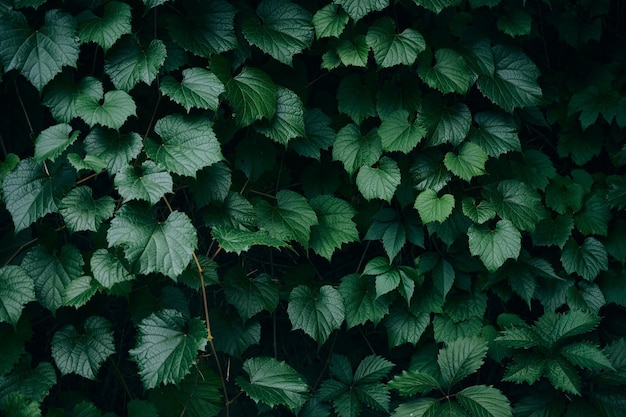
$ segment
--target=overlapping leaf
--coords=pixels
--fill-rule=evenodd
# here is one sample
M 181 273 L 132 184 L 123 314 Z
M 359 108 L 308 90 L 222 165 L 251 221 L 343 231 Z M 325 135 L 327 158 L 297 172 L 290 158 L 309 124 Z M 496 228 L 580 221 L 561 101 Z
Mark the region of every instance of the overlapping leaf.
M 356 224 L 351 218 L 356 214 L 356 210 L 346 201 L 327 195 L 322 195 L 310 200 L 310 203 L 318 218 L 318 224 L 311 227 L 310 247 L 318 254 L 330 260 L 336 249 L 340 249 L 344 243 L 348 243 L 358 241 L 359 237 Z
M 406 65 L 412 65 L 416 60 L 418 55 L 425 50 L 426 46 L 425 40 L 420 33 L 413 29 L 408 28 L 397 35 L 394 21 L 390 18 L 382 18 L 369 28 L 367 36 L 367 43 L 372 48 L 376 62 L 382 67 L 390 67 L 401 64 Z
M 169 75 L 165 77 L 161 80 L 160 87 L 161 91 L 170 98 L 184 107 L 188 113 L 191 108 L 207 109 L 216 111 L 219 105 L 219 95 L 225 92 L 225 87 L 216 75 L 202 68 L 195 67 L 193 68 L 188 68 L 182 71 L 182 81 L 177 81 L 173 76 Z
M 24 306 L 29 302 L 35 300 L 34 284 L 31 278 L 26 271 L 18 266 L 8 265 L 0 268 L 0 322 L 5 322 L 9 323 L 14 327 L 16 327 Z
M 345 318 L 348 329 L 371 320 L 375 324 L 379 323 L 382 318 L 388 314 L 389 310 L 389 302 L 383 297 L 377 297 L 372 277 L 355 274 L 344 276 L 338 289 L 343 299 L 343 303 L 345 307 Z
M 338 37 L 343 31 L 350 17 L 336 4 L 328 4 L 317 11 L 313 17 L 312 20 L 317 38 L 332 37 Z
M 356 21 L 359 20 L 366 15 L 372 12 L 382 10 L 388 6 L 387 0 L 334 0 L 333 2 L 340 5 L 350 16 L 350 17 Z
M 479 257 L 488 270 L 494 271 L 504 264 L 507 259 L 515 259 L 519 256 L 521 249 L 521 235 L 518 229 L 508 220 L 503 219 L 497 222 L 495 229 L 491 229 L 486 225 L 472 225 L 468 231 L 470 253 L 475 256 Z
M 418 69 L 418 73 L 422 80 L 432 88 L 436 89 L 445 94 L 455 92 L 461 94 L 466 93 L 470 86 L 473 76 L 462 56 L 452 49 L 443 48 L 436 50 L 434 54 L 435 64 L 431 66 L 432 55 L 429 53 L 424 53 L 420 59 Z
M 260 227 L 268 232 L 270 236 L 276 239 L 281 239 L 287 242 L 293 240 L 298 242 L 305 246 L 309 243 L 312 226 L 317 225 L 319 221 L 315 212 L 311 207 L 306 198 L 293 191 L 287 190 L 281 190 L 276 194 L 277 202 L 277 206 L 271 206 L 268 202 L 262 201 L 256 206 L 256 210 L 258 217 L 257 221 Z
M 569 239 L 565 246 L 561 255 L 561 261 L 565 269 L 568 274 L 576 273 L 587 280 L 592 281 L 597 277 L 600 271 L 608 269 L 608 258 L 606 250 L 603 244 L 593 237 L 587 237 L 580 246 L 574 239 Z
M 364 135 L 360 131 L 358 126 L 354 124 L 348 124 L 338 132 L 332 151 L 333 159 L 342 162 L 346 170 L 349 174 L 353 174 L 362 166 L 375 164 L 382 154 L 382 148 L 380 136 L 378 135 L 377 130 L 373 130 Z
M 78 131 L 72 131 L 72 127 L 68 124 L 58 124 L 50 127 L 41 132 L 35 140 L 35 153 L 34 157 L 35 161 L 40 162 L 46 159 L 53 161 L 69 146 L 77 139 L 80 132 Z
M 234 111 L 234 118 L 240 125 L 245 126 L 263 118 L 271 119 L 274 115 L 276 111 L 277 101 L 277 87 L 268 75 L 264 72 L 258 69 L 250 67 L 244 67 L 242 71 L 233 78 L 225 85 L 226 95 Z
M 270 312 L 274 310 L 278 304 L 279 298 L 279 294 L 278 287 L 266 273 L 254 278 L 246 276 L 245 271 L 238 269 L 231 269 L 225 278 L 224 283 L 224 291 L 227 302 L 234 306 L 244 320 L 247 320 L 256 314 L 264 310 Z
M 78 26 L 78 35 L 82 43 L 94 42 L 101 46 L 105 52 L 114 45 L 119 38 L 126 34 L 131 34 L 131 8 L 128 4 L 116 1 L 112 1 L 104 5 L 102 16 L 98 16 L 90 10 L 86 10 L 77 16 Z
M 141 136 L 133 132 L 125 134 L 121 134 L 117 131 L 97 126 L 91 130 L 89 134 L 85 137 L 84 144 L 87 154 L 100 159 L 105 163 L 110 174 L 114 174 L 127 166 L 127 164 L 141 152 L 143 145 Z
M 371 167 L 366 165 L 361 167 L 356 177 L 356 183 L 359 190 L 365 199 L 369 200 L 377 198 L 390 202 L 393 197 L 396 190 L 400 184 L 401 178 L 400 170 L 397 163 L 393 159 L 386 157 L 382 157 L 375 166 Z
M 156 204 L 166 193 L 172 193 L 173 181 L 170 173 L 150 160 L 146 160 L 139 168 L 128 166 L 120 171 L 116 174 L 114 183 L 119 193 L 125 201 L 136 200 L 148 201 L 152 205 Z
M 305 136 L 304 107 L 300 98 L 291 90 L 284 88 L 278 88 L 277 95 L 276 110 L 271 120 L 261 126 L 257 127 L 257 131 L 277 142 L 286 145 L 292 139 Z
M 113 214 L 115 206 L 115 201 L 109 196 L 104 196 L 98 199 L 93 199 L 91 188 L 84 186 L 80 186 L 71 190 L 61 201 L 59 205 L 60 211 L 69 230 L 73 232 L 88 230 L 93 231 L 97 231 L 102 222 L 110 218 Z
M 143 82 L 149 85 L 154 81 L 159 71 L 165 60 L 167 53 L 166 48 L 163 42 L 157 39 L 151 41 L 147 47 L 143 47 L 135 36 L 125 36 L 112 47 L 108 52 L 106 56 L 104 69 L 117 89 L 128 92 L 140 82 Z
M 479 146 L 471 142 L 466 142 L 460 147 L 458 155 L 452 152 L 448 152 L 445 157 L 444 163 L 450 171 L 464 180 L 469 181 L 474 177 L 485 173 L 484 167 L 489 155 Z
M 318 289 L 312 289 L 306 285 L 301 285 L 293 289 L 289 297 L 288 314 L 291 322 L 294 329 L 301 329 L 315 340 L 321 345 L 326 341 L 332 331 L 339 329 L 345 318 L 345 310 L 340 293 L 335 289 L 327 284 Z

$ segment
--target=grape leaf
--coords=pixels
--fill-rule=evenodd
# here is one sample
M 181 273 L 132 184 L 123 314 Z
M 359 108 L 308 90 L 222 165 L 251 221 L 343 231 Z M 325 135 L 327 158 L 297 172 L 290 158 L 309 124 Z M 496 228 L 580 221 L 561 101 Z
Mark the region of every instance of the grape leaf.
M 424 53 L 419 60 L 418 73 L 421 79 L 432 88 L 440 91 L 445 94 L 455 92 L 461 94 L 465 94 L 468 90 L 473 79 L 472 73 L 465 62 L 462 56 L 452 49 L 443 48 L 435 51 L 435 64 L 431 66 L 432 57 L 432 53 Z
M 146 160 L 140 167 L 127 166 L 116 174 L 114 182 L 116 189 L 125 201 L 136 200 L 141 200 L 148 201 L 150 205 L 154 205 L 167 193 L 172 193 L 173 181 L 170 173 L 150 160 Z
M 196 361 L 198 351 L 205 348 L 207 341 L 207 331 L 202 320 L 194 317 L 187 321 L 180 312 L 170 309 L 166 309 L 151 314 L 139 323 L 136 347 L 129 351 L 130 357 L 139 367 L 139 372 L 144 387 L 148 389 L 156 387 L 163 383 L 169 383 L 178 384 L 190 371 L 192 366 Z
M 256 127 L 256 130 L 273 140 L 286 146 L 290 140 L 299 137 L 305 136 L 304 107 L 300 98 L 292 91 L 285 88 L 279 87 L 277 91 L 277 100 L 275 112 L 271 120 Z
M 0 378 L 0 398 L 4 398 L 9 394 L 14 392 L 18 393 L 39 403 L 43 401 L 57 381 L 57 374 L 54 366 L 48 362 L 40 362 L 35 366 L 30 364 L 30 358 L 27 354 L 16 366 L 13 372 Z
M 426 189 L 417 196 L 414 206 L 418 211 L 423 223 L 438 222 L 442 222 L 448 218 L 452 212 L 455 204 L 454 197 L 450 194 L 445 194 L 440 197 L 437 197 L 437 191 L 430 189 Z
M 482 224 L 489 220 L 493 219 L 496 215 L 496 211 L 492 204 L 487 200 L 482 201 L 476 205 L 474 199 L 467 197 L 462 200 L 462 206 L 463 214 L 469 218 L 475 223 Z
M 226 313 L 220 310 L 216 309 L 210 312 L 211 329 L 214 334 L 219 335 L 214 341 L 216 350 L 224 352 L 231 356 L 240 357 L 249 347 L 260 343 L 261 331 L 261 325 L 257 320 L 253 319 L 244 321 L 236 315 Z
M 77 16 L 78 28 L 78 33 L 81 43 L 94 42 L 101 46 L 106 53 L 123 35 L 131 33 L 131 8 L 128 4 L 117 1 L 112 1 L 104 5 L 103 9 L 102 16 L 97 16 L 90 10 L 86 10 L 82 12 Z
M 444 161 L 445 166 L 453 173 L 466 181 L 470 181 L 473 177 L 481 175 L 485 173 L 484 165 L 488 158 L 487 153 L 478 145 L 471 142 L 465 142 L 459 149 L 458 155 L 452 152 L 448 152 L 445 156 Z
M 569 274 L 575 273 L 589 281 L 593 281 L 601 271 L 608 269 L 608 258 L 606 250 L 603 244 L 593 237 L 587 237 L 581 246 L 576 241 L 570 238 L 565 245 L 561 254 L 561 261 L 565 270 Z
M 63 302 L 64 306 L 68 306 L 78 308 L 88 303 L 95 294 L 102 289 L 99 283 L 90 276 L 82 276 L 72 280 L 64 289 L 63 296 Z
M 212 236 L 220 245 L 225 252 L 234 252 L 238 254 L 249 250 L 252 246 L 257 245 L 267 246 L 276 248 L 285 247 L 286 245 L 282 239 L 273 237 L 266 230 L 250 231 L 237 229 L 231 226 L 214 226 L 212 229 Z
M 389 301 L 384 297 L 377 297 L 375 291 L 373 278 L 368 276 L 362 276 L 358 274 L 351 274 L 342 278 L 341 283 L 338 289 L 343 299 L 343 303 L 345 307 L 345 316 L 347 327 L 350 328 L 370 321 L 377 325 L 389 312 Z
M 318 224 L 318 219 L 316 214 L 309 204 L 306 198 L 295 192 L 288 190 L 281 190 L 276 194 L 277 204 L 275 207 L 270 205 L 265 201 L 261 201 L 255 208 L 258 216 L 257 221 L 260 228 L 265 230 L 269 233 L 271 237 L 288 241 L 294 240 L 306 247 L 309 243 L 312 225 L 313 226 Z
M 373 92 L 369 85 L 356 74 L 351 74 L 342 78 L 337 90 L 337 94 L 338 110 L 343 113 L 349 116 L 355 123 L 360 125 L 363 120 L 376 115 L 375 97 Z
M 111 196 L 104 196 L 94 201 L 92 195 L 92 189 L 85 186 L 80 186 L 71 190 L 60 202 L 59 207 L 61 213 L 68 228 L 71 232 L 84 231 L 84 230 L 97 231 L 101 224 L 112 216 L 115 208 L 115 202 Z
M 407 309 L 401 308 L 394 308 L 385 320 L 385 324 L 388 340 L 388 344 L 390 348 L 396 347 L 406 343 L 411 343 L 414 347 L 418 343 L 422 335 L 430 323 L 430 314 L 423 312 L 415 313 Z
M 501 113 L 486 112 L 482 112 L 474 115 L 474 120 L 480 128 L 474 129 L 470 132 L 470 140 L 480 146 L 490 156 L 497 157 L 504 153 L 512 151 L 521 151 L 521 145 L 517 133 L 517 128 L 513 119 L 509 116 Z
M 15 328 L 22 313 L 24 306 L 28 303 L 36 300 L 33 281 L 26 271 L 19 266 L 11 265 L 6 265 L 0 269 L 0 322 L 5 322 L 9 323 Z
M 494 271 L 504 264 L 507 259 L 515 259 L 519 256 L 521 248 L 521 235 L 518 229 L 513 225 L 511 221 L 503 219 L 497 222 L 495 229 L 491 229 L 486 225 L 471 225 L 468 231 L 470 253 L 473 255 L 478 256 L 489 271 Z
M 380 11 L 386 8 L 389 4 L 389 0 L 333 0 L 333 3 L 339 4 L 350 16 L 350 17 L 356 21 L 360 20 L 364 16 L 374 11 Z
M 472 116 L 468 107 L 463 103 L 456 103 L 450 106 L 445 106 L 432 100 L 425 100 L 423 112 L 418 118 L 427 128 L 429 132 L 429 144 L 433 145 L 437 145 L 445 143 L 450 143 L 454 145 L 459 145 L 467 136 L 470 131 L 472 120 Z
M 76 115 L 85 121 L 89 126 L 93 127 L 99 125 L 117 130 L 123 125 L 130 116 L 136 115 L 136 106 L 132 97 L 124 91 L 118 90 L 113 90 L 105 93 L 103 97 L 96 98 L 92 96 L 84 95 L 79 96 L 75 101 L 75 109 Z
M 117 89 L 128 92 L 134 88 L 139 82 L 143 82 L 149 85 L 155 80 L 160 68 L 163 64 L 167 55 L 166 47 L 162 41 L 157 39 L 152 40 L 148 46 L 144 48 L 135 36 L 125 36 L 112 47 L 107 53 L 104 67 L 105 71 Z
M 330 261 L 335 250 L 341 248 L 344 243 L 354 242 L 359 240 L 359 236 L 356 224 L 352 219 L 357 213 L 355 209 L 347 202 L 338 198 L 326 195 L 320 195 L 310 200 L 310 203 L 318 218 L 318 224 L 312 226 L 309 245 L 313 251 L 329 260 Z
M 319 160 L 321 156 L 321 150 L 325 150 L 332 146 L 336 137 L 336 131 L 330 126 L 332 119 L 318 108 L 314 108 L 304 111 L 304 122 L 305 134 L 301 137 L 297 137 L 289 141 L 289 148 L 301 155 Z
M 198 207 L 202 207 L 212 202 L 224 202 L 228 196 L 232 182 L 232 177 L 230 169 L 225 162 L 219 162 L 206 167 L 197 173 L 196 180 L 190 184 L 190 190 Z
M 344 10 L 340 8 L 335 4 L 328 4 L 317 11 L 312 18 L 312 22 L 315 28 L 316 38 L 333 37 L 338 37 L 343 31 L 349 19 L 349 17 Z
M 416 60 L 418 55 L 425 50 L 426 46 L 425 40 L 420 33 L 413 29 L 407 28 L 399 34 L 396 33 L 395 22 L 390 18 L 386 17 L 380 19 L 370 26 L 367 35 L 367 44 L 372 48 L 375 59 L 379 66 L 386 68 L 398 65 L 412 65 Z
M 95 280 L 105 288 L 110 289 L 116 284 L 133 280 L 134 276 L 129 272 L 128 267 L 122 259 L 106 250 L 107 249 L 97 249 L 92 255 L 90 262 L 91 271 Z
M 244 321 L 249 319 L 261 311 L 273 312 L 278 305 L 279 297 L 279 293 L 278 286 L 274 283 L 269 275 L 263 274 L 253 278 L 247 276 L 244 270 L 240 269 L 230 269 L 224 279 L 224 291 L 227 302 L 235 307 Z
M 444 9 L 448 7 L 457 6 L 461 3 L 461 0 L 413 0 L 413 2 L 424 7 L 429 10 L 437 14 L 438 14 Z
M 363 166 L 360 168 L 356 178 L 356 183 L 359 190 L 366 200 L 377 198 L 390 202 L 397 188 L 400 184 L 401 180 L 400 170 L 395 160 L 387 157 L 382 157 L 378 162 L 377 166 L 373 167 L 367 166 Z
M 504 219 L 510 220 L 516 228 L 526 231 L 534 231 L 538 222 L 546 217 L 546 211 L 541 202 L 541 198 L 538 192 L 529 186 L 516 180 L 504 180 L 499 183 L 497 187 L 497 192 L 492 195 L 492 201 L 499 215 Z
M 403 109 L 394 112 L 382 118 L 382 122 L 378 130 L 378 134 L 381 140 L 382 149 L 388 152 L 399 151 L 404 153 L 408 153 L 415 148 L 420 141 L 425 137 L 427 132 L 425 128 L 418 119 L 411 121 L 410 113 Z
M 61 123 L 68 123 L 77 116 L 75 109 L 75 103 L 77 98 L 81 96 L 89 96 L 97 100 L 102 99 L 104 92 L 102 82 L 96 78 L 88 76 L 83 78 L 76 82 L 68 72 L 63 72 L 46 85 L 43 92 L 43 104 L 49 108 L 55 120 Z
M 339 329 L 345 318 L 345 311 L 342 298 L 339 292 L 331 286 L 325 285 L 318 289 L 312 289 L 305 285 L 300 285 L 292 290 L 289 297 L 288 312 L 289 318 L 294 329 L 301 329 L 315 340 L 320 345 L 326 341 L 333 330 Z
M 193 108 L 206 109 L 216 111 L 219 105 L 219 96 L 225 92 L 225 87 L 216 75 L 203 68 L 188 68 L 182 71 L 182 81 L 180 82 L 170 75 L 166 76 L 161 80 L 160 89 L 163 93 L 177 103 L 183 106 L 188 113 Z
M 129 162 L 135 158 L 141 152 L 143 145 L 143 141 L 140 135 L 133 132 L 123 135 L 114 130 L 103 128 L 97 126 L 91 130 L 85 139 L 84 143 L 88 156 L 91 155 L 100 159 L 105 163 L 111 176 L 127 166 Z
M 339 59 L 343 65 L 347 66 L 366 67 L 368 61 L 370 48 L 367 43 L 365 35 L 358 35 L 351 39 L 340 39 L 337 44 L 336 53 Z
M 504 14 L 498 15 L 497 23 L 498 29 L 507 34 L 514 37 L 524 35 L 529 35 L 531 31 L 532 19 L 530 15 L 522 8 L 515 8 Z
M 266 73 L 258 69 L 250 67 L 244 67 L 240 73 L 226 83 L 225 87 L 226 95 L 234 111 L 234 117 L 238 124 L 242 126 L 247 126 L 258 120 L 265 118 L 270 119 L 274 116 L 277 105 L 277 94 L 278 88 Z
M 40 162 L 46 159 L 53 161 L 69 146 L 77 139 L 80 132 L 77 130 L 72 132 L 72 127 L 68 124 L 59 124 L 49 127 L 41 132 L 35 140 L 35 153 L 34 157 L 35 161 Z
M 364 165 L 372 165 L 378 161 L 382 153 L 381 139 L 376 130 L 374 129 L 364 135 L 359 131 L 359 127 L 354 124 L 348 124 L 338 132 L 332 151 L 333 159 L 342 162 L 347 172 L 351 175 Z

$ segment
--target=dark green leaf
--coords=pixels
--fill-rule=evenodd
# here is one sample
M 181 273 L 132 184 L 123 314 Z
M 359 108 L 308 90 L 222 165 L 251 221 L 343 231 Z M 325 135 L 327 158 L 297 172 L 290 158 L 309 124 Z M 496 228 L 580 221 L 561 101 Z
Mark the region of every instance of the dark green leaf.
M 439 400 L 432 398 L 421 398 L 402 404 L 397 407 L 391 417 L 434 417 L 439 415 L 444 408 L 444 405 L 440 404 Z
M 289 141 L 289 147 L 301 155 L 319 160 L 322 150 L 325 150 L 332 146 L 336 137 L 336 131 L 330 126 L 332 119 L 316 107 L 304 112 L 304 122 L 305 134 L 301 137 L 297 137 Z
M 88 154 L 101 159 L 105 163 L 110 174 L 114 174 L 126 167 L 128 163 L 140 153 L 143 146 L 143 142 L 141 136 L 133 132 L 122 135 L 116 131 L 95 126 L 85 138 L 85 148 Z
M 430 323 L 430 315 L 422 312 L 418 313 L 413 312 L 404 308 L 394 308 L 385 320 L 385 324 L 387 335 L 389 348 L 397 347 L 405 343 L 409 343 L 415 346 L 419 341 L 426 328 Z
M 506 180 L 499 183 L 497 187 L 497 193 L 493 194 L 492 201 L 495 206 L 498 213 L 502 218 L 510 221 L 514 226 L 523 231 L 534 231 L 538 222 L 546 217 L 546 211 L 541 202 L 541 198 L 538 192 L 525 184 L 515 180 Z
M 148 46 L 144 48 L 135 36 L 125 36 L 113 46 L 106 56 L 104 69 L 117 89 L 125 91 L 129 91 L 135 87 L 139 82 L 143 82 L 149 85 L 155 80 L 158 73 L 165 60 L 167 53 L 164 43 L 157 39 L 152 40 Z
M 372 48 L 376 62 L 382 67 L 390 67 L 401 64 L 410 66 L 414 63 L 420 53 L 425 50 L 426 46 L 425 40 L 420 33 L 415 30 L 408 28 L 398 34 L 396 32 L 395 22 L 390 18 L 381 18 L 369 28 L 367 35 L 367 44 Z
M 134 276 L 130 272 L 124 262 L 118 257 L 105 249 L 98 249 L 93 254 L 91 258 L 90 265 L 93 276 L 96 281 L 105 288 L 110 289 L 116 284 L 133 280 Z
M 196 174 L 196 180 L 190 184 L 190 190 L 198 207 L 203 207 L 212 202 L 224 202 L 228 196 L 232 182 L 231 170 L 225 162 L 221 161 L 208 166 Z
M 259 344 L 261 335 L 261 327 L 259 322 L 255 320 L 251 320 L 243 321 L 235 315 L 225 313 L 220 310 L 212 310 L 210 313 L 211 329 L 214 334 L 219 336 L 214 340 L 216 350 L 223 352 L 231 356 L 241 356 L 248 347 Z
M 558 216 L 554 219 L 544 219 L 538 222 L 532 234 L 533 243 L 537 246 L 549 246 L 554 245 L 561 248 L 566 244 L 571 234 L 574 224 L 572 217 L 568 215 L 561 216 Z
M 277 87 L 266 73 L 258 69 L 250 67 L 244 67 L 242 71 L 228 82 L 225 87 L 227 97 L 234 111 L 234 117 L 238 124 L 245 126 L 263 118 L 271 119 L 275 115 L 277 104 Z
M 521 235 L 518 229 L 509 221 L 504 219 L 497 222 L 495 229 L 491 229 L 486 225 L 472 225 L 468 231 L 469 245 L 470 251 L 474 256 L 478 256 L 489 271 L 494 271 L 504 264 L 507 259 L 515 259 L 519 256 L 521 248 Z
M 401 395 L 406 396 L 413 396 L 417 394 L 426 394 L 433 390 L 441 390 L 440 384 L 432 374 L 410 370 L 408 371 L 403 371 L 402 374 L 396 375 L 387 385 L 388 388 L 398 390 Z
M 581 246 L 575 240 L 571 239 L 566 243 L 561 256 L 561 261 L 565 270 L 569 274 L 576 273 L 589 281 L 593 281 L 601 271 L 608 269 L 608 258 L 606 250 L 603 244 L 593 237 L 587 237 Z
M 560 351 L 561 355 L 574 365 L 593 370 L 602 370 L 600 369 L 610 370 L 614 369 L 606 355 L 595 345 L 593 343 L 585 341 L 571 343 L 565 346 Z
M 345 318 L 345 311 L 342 298 L 339 292 L 329 285 L 322 286 L 319 290 L 310 288 L 304 285 L 301 285 L 293 289 L 289 297 L 288 314 L 291 322 L 294 329 L 301 329 L 319 343 L 317 344 L 323 344 L 333 330 L 339 329 Z
M 304 118 L 304 107 L 299 97 L 292 91 L 286 88 L 278 87 L 277 96 L 276 110 L 271 120 L 257 127 L 256 130 L 260 133 L 281 144 L 286 145 L 292 139 L 306 136 Z
M 224 291 L 227 302 L 236 308 L 243 320 L 247 320 L 258 313 L 264 310 L 272 313 L 278 304 L 279 298 L 279 292 L 278 287 L 268 274 L 262 274 L 255 278 L 248 277 L 243 270 L 237 269 L 231 269 L 227 274 L 224 281 Z
M 34 157 L 35 161 L 40 162 L 46 159 L 53 161 L 69 146 L 77 139 L 80 132 L 78 131 L 72 131 L 72 127 L 68 124 L 58 124 L 50 127 L 41 132 L 39 136 L 35 140 L 35 153 Z
M 337 92 L 338 111 L 349 116 L 356 124 L 360 125 L 363 120 L 376 115 L 376 111 L 374 94 L 368 82 L 355 74 L 351 74 L 341 79 Z
M 504 153 L 512 151 L 520 151 L 521 147 L 517 132 L 517 128 L 513 119 L 509 116 L 501 113 L 483 112 L 474 115 L 474 120 L 480 128 L 471 130 L 470 136 L 470 140 L 477 144 L 491 156 L 497 157 Z
M 25 305 L 30 302 L 35 300 L 34 284 L 31 278 L 24 269 L 18 266 L 8 265 L 0 268 L 0 322 L 5 322 L 9 323 L 14 327 L 16 327 Z
M 102 16 L 98 16 L 90 10 L 83 11 L 77 16 L 78 26 L 78 33 L 81 43 L 95 42 L 102 47 L 105 52 L 115 44 L 119 38 L 123 35 L 131 33 L 131 8 L 128 4 L 116 1 L 112 1 L 104 5 Z
M 444 9 L 448 7 L 457 6 L 461 3 L 461 0 L 413 0 L 416 4 L 420 5 L 437 14 L 438 14 Z
M 446 143 L 450 143 L 454 145 L 459 145 L 467 136 L 470 131 L 472 120 L 472 116 L 468 107 L 463 103 L 456 103 L 450 106 L 442 106 L 441 104 L 429 103 L 428 100 L 425 104 L 422 115 L 418 120 L 423 119 L 425 124 L 430 132 L 429 144 L 436 145 Z
M 531 31 L 532 17 L 522 8 L 515 8 L 509 12 L 498 17 L 497 24 L 498 28 L 503 32 L 511 36 L 529 35 Z
M 558 358 L 547 361 L 546 370 L 545 374 L 554 387 L 567 393 L 577 395 L 581 395 L 581 387 L 580 378 L 574 367 L 561 358 Z
M 183 106 L 188 113 L 193 108 L 206 109 L 216 111 L 219 105 L 219 96 L 225 92 L 225 87 L 216 75 L 202 68 L 193 67 L 195 68 L 188 68 L 182 71 L 182 81 L 177 81 L 173 76 L 167 76 L 162 79 L 160 85 L 160 90 L 174 101 Z
M 310 200 L 311 206 L 317 215 L 318 221 L 317 225 L 312 226 L 311 231 L 310 247 L 318 254 L 330 260 L 336 249 L 340 249 L 344 243 L 354 242 L 359 240 L 359 236 L 356 225 L 352 218 L 357 212 L 348 202 L 328 195 L 321 195 Z
M 306 198 L 295 192 L 288 190 L 281 190 L 276 195 L 277 202 L 276 206 L 272 206 L 265 201 L 261 201 L 255 208 L 258 216 L 257 220 L 260 228 L 266 230 L 274 239 L 281 239 L 287 242 L 294 240 L 306 247 L 309 243 L 312 227 L 318 224 L 318 219 L 316 214 L 310 205 Z
M 339 40 L 335 51 L 338 58 L 343 65 L 347 66 L 366 67 L 368 61 L 370 48 L 367 43 L 366 37 L 363 34 L 355 37 L 352 39 L 343 39 Z M 332 54 L 333 50 L 328 52 Z
M 347 172 L 351 175 L 358 170 L 361 166 L 368 165 L 372 165 L 377 162 L 382 154 L 381 140 L 376 130 L 373 130 L 364 135 L 359 131 L 359 127 L 354 124 L 348 124 L 338 132 L 332 151 L 333 159 L 342 162 Z
M 345 307 L 345 315 L 347 327 L 351 328 L 360 324 L 364 324 L 368 321 L 378 324 L 383 317 L 389 313 L 389 302 L 383 297 L 377 297 L 374 285 L 374 281 L 372 277 L 355 274 L 351 274 L 343 277 L 338 289 L 343 299 L 343 303 Z
M 212 229 L 213 238 L 219 243 L 221 248 L 227 252 L 234 252 L 238 254 L 247 251 L 254 245 L 266 246 L 278 248 L 286 246 L 285 242 L 281 239 L 272 237 L 266 230 L 250 231 L 237 229 L 230 226 L 214 226 Z

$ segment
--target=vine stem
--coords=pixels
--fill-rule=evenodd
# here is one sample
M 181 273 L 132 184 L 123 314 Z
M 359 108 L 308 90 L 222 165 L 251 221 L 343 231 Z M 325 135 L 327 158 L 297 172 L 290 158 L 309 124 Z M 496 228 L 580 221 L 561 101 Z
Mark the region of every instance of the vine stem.
M 21 245 L 11 256 L 5 263 L 4 266 L 5 266 L 9 265 L 11 261 L 13 261 L 18 254 L 22 252 L 25 248 L 38 241 L 39 239 L 40 238 L 35 238 Z
M 33 139 L 34 134 L 34 130 L 27 111 L 21 96 L 17 83 L 14 78 L 13 80 L 18 100 L 20 104 L 22 110 L 24 114 L 26 120 L 29 127 L 31 139 Z

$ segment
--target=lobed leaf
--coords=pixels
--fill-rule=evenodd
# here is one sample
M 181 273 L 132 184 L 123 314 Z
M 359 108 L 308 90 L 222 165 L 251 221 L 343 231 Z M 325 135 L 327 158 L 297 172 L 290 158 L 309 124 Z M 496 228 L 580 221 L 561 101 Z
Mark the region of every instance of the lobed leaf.
M 11 265 L 6 265 L 0 269 L 0 322 L 10 323 L 14 328 L 18 326 L 18 321 L 26 304 L 36 300 L 33 281 L 26 271 L 19 266 Z
M 310 200 L 310 204 L 317 216 L 318 220 L 318 224 L 311 227 L 311 236 L 309 244 L 313 251 L 329 260 L 330 260 L 336 249 L 340 249 L 344 243 L 351 243 L 359 240 L 359 236 L 356 224 L 352 219 L 357 211 L 347 202 L 338 198 L 326 195 L 321 195 Z
M 486 225 L 471 225 L 468 231 L 469 245 L 470 251 L 473 256 L 478 256 L 489 271 L 494 271 L 501 267 L 507 259 L 515 259 L 519 256 L 521 249 L 521 235 L 518 229 L 508 220 L 504 220 L 497 221 L 495 229 L 491 229 Z
M 278 89 L 269 76 L 264 72 L 258 69 L 250 67 L 244 67 L 240 73 L 226 83 L 225 87 L 226 95 L 234 111 L 234 117 L 238 124 L 242 126 L 247 126 L 258 120 L 264 118 L 271 119 L 274 115 L 276 111 L 278 96 Z
M 318 289 L 313 289 L 304 285 L 300 285 L 292 290 L 289 297 L 289 303 L 287 311 L 291 322 L 294 329 L 300 329 L 313 338 L 320 345 L 324 343 L 332 331 L 339 329 L 345 318 L 345 310 L 342 298 L 339 292 L 328 284 Z
M 255 207 L 258 218 L 257 221 L 260 228 L 267 231 L 271 237 L 285 241 L 295 240 L 304 246 L 308 246 L 311 234 L 311 228 L 319 223 L 317 216 L 306 198 L 293 191 L 287 190 L 281 190 L 276 194 L 277 206 L 271 206 L 268 202 L 262 201 Z
M 96 232 L 103 222 L 113 216 L 115 206 L 115 202 L 111 196 L 104 196 L 96 200 L 93 199 L 91 188 L 84 186 L 80 186 L 71 190 L 61 201 L 59 205 L 60 212 L 68 228 L 72 232 L 83 231 L 87 230 Z
M 370 200 L 376 198 L 390 202 L 394 195 L 396 190 L 400 184 L 401 180 L 400 170 L 395 160 L 384 156 L 378 162 L 377 166 L 373 167 L 367 166 L 361 166 L 356 177 L 356 183 L 359 190 L 366 200 Z
M 78 131 L 72 131 L 72 127 L 68 124 L 57 124 L 46 129 L 39 134 L 35 140 L 35 153 L 34 158 L 36 162 L 41 162 L 47 159 L 53 161 L 67 149 L 78 137 L 80 132 Z
M 398 34 L 396 33 L 395 22 L 390 18 L 385 17 L 380 19 L 370 26 L 367 35 L 367 43 L 373 51 L 375 59 L 379 66 L 384 68 L 399 65 L 412 65 L 416 60 L 418 55 L 425 50 L 426 46 L 425 40 L 420 33 L 413 29 L 408 28 Z
M 90 95 L 81 95 L 76 99 L 74 104 L 76 115 L 82 119 L 91 127 L 98 125 L 111 128 L 117 130 L 126 122 L 129 117 L 136 115 L 136 105 L 132 97 L 124 91 L 118 90 L 113 90 L 105 93 L 103 97 L 94 97 Z
M 202 68 L 195 67 L 193 68 L 188 68 L 182 71 L 182 81 L 178 81 L 171 75 L 166 76 L 161 80 L 160 89 L 163 93 L 177 103 L 183 106 L 188 113 L 192 108 L 196 108 L 217 111 L 219 104 L 219 96 L 225 92 L 225 87 L 216 75 Z
M 102 47 L 105 52 L 111 48 L 122 36 L 131 33 L 131 8 L 128 4 L 116 1 L 113 1 L 105 4 L 102 12 L 102 16 L 98 16 L 90 10 L 86 10 L 82 12 L 76 17 L 78 24 L 78 36 L 81 43 L 95 42 Z
M 444 222 L 451 214 L 455 204 L 454 197 L 450 194 L 445 194 L 440 197 L 437 197 L 437 192 L 432 189 L 426 189 L 417 196 L 414 206 L 418 211 L 423 223 L 438 222 Z

